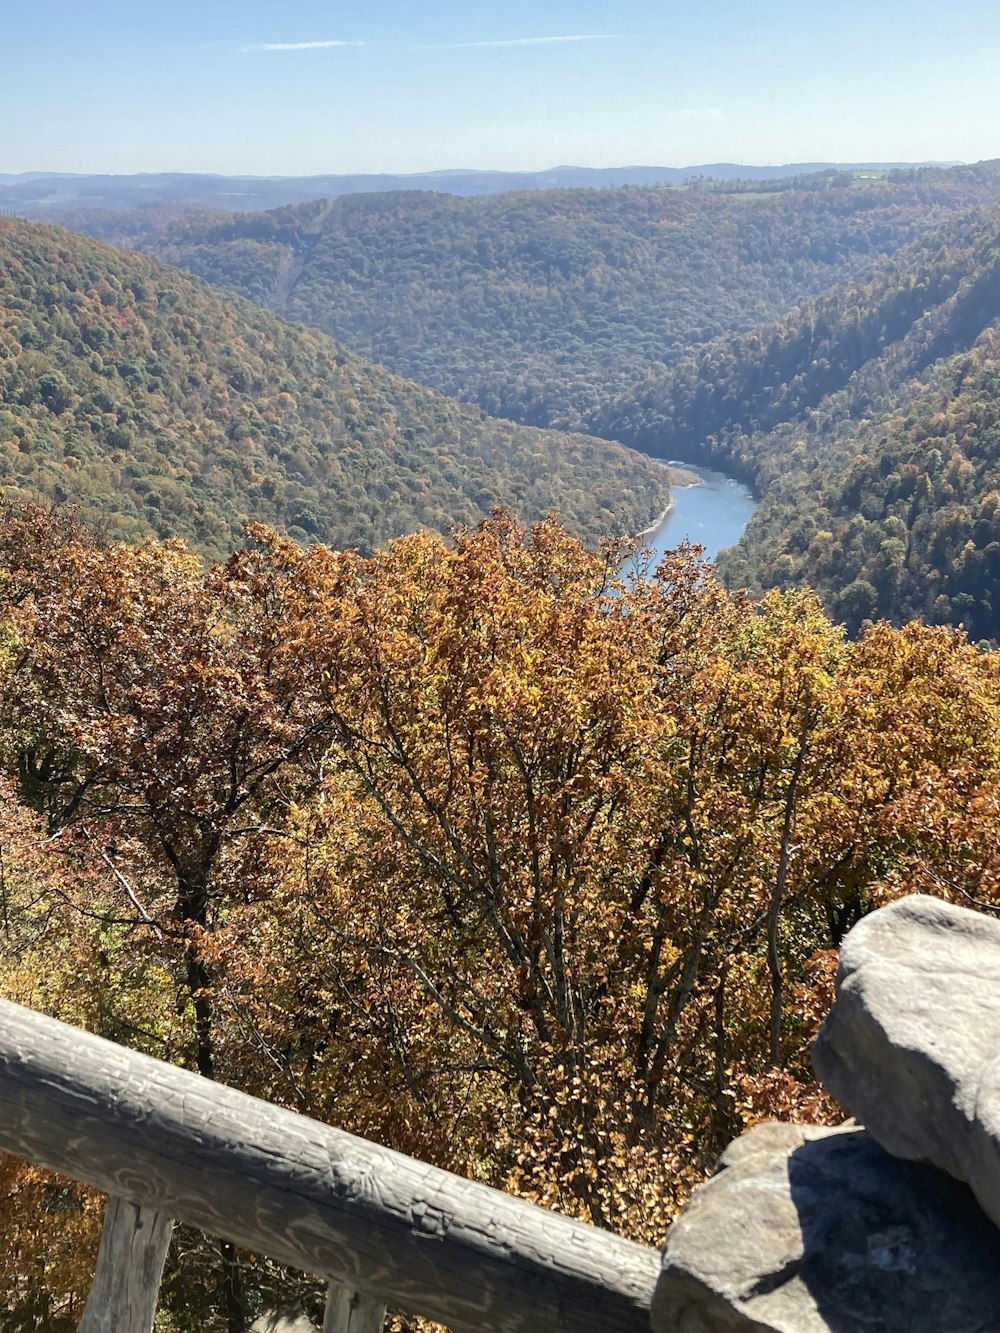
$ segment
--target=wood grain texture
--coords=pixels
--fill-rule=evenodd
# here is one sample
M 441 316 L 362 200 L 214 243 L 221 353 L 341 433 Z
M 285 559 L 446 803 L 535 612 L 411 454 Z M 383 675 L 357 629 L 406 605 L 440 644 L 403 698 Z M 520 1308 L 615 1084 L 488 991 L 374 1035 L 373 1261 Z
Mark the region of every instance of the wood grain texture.
M 322 1333 L 382 1333 L 387 1308 L 381 1300 L 330 1282 L 328 1289 Z
M 398 1308 L 428 1316 L 463 1333 L 648 1333 L 648 1310 L 659 1267 L 658 1253 L 211 1082 L 12 1004 L 0 1000 L 0 1148 L 135 1203 L 356 1290 L 371 1291 Z
M 160 1282 L 173 1226 L 173 1220 L 168 1216 L 117 1197 L 108 1197 L 95 1274 L 78 1333 L 152 1333 Z

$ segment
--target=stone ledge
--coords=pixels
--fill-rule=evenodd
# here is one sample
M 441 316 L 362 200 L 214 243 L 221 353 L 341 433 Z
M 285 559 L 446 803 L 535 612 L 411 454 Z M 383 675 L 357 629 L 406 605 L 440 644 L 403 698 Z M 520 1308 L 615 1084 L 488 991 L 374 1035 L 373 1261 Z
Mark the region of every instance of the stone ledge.
M 819 1078 L 888 1152 L 903 1159 L 930 1162 L 970 1185 L 985 1212 L 1000 1226 L 1000 921 L 927 896 L 915 895 L 899 900 L 863 919 L 847 936 L 841 949 L 836 1001 L 816 1043 L 812 1059 Z
M 661 1273 L 653 1301 L 651 1327 L 655 1333 L 945 1333 L 1000 1333 L 1000 1233 L 984 1218 L 968 1190 L 935 1169 L 894 1160 L 863 1130 L 853 1127 L 829 1130 L 769 1123 L 737 1139 L 721 1160 L 717 1175 L 697 1191 L 668 1234 Z

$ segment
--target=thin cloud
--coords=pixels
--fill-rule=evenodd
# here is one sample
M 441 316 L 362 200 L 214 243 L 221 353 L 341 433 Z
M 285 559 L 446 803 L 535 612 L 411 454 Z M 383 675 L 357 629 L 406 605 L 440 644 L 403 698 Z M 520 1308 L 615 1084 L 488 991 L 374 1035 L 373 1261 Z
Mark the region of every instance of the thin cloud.
M 296 51 L 328 49 L 350 47 L 362 47 L 368 44 L 363 41 L 328 40 L 314 40 L 312 41 L 264 43 L 251 45 L 240 48 L 242 52 L 269 51 Z
M 621 34 L 564 34 L 558 35 L 504 39 L 497 39 L 417 45 L 398 49 L 411 50 L 457 50 L 524 47 L 620 40 Z M 292 52 L 364 47 L 372 44 L 364 41 L 328 40 L 312 40 L 308 41 L 258 43 L 239 48 L 241 53 L 258 52 Z
M 463 49 L 502 48 L 614 40 L 620 40 L 621 34 L 573 34 L 560 35 L 447 43 L 438 45 L 416 47 L 410 49 Z

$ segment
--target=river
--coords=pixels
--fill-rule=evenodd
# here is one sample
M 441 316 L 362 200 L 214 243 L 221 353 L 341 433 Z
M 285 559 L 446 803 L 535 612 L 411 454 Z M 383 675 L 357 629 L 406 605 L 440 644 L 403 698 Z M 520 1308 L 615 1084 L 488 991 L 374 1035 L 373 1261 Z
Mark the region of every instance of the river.
M 704 547 L 705 559 L 714 560 L 720 551 L 736 544 L 756 509 L 758 504 L 744 484 L 720 472 L 683 463 L 670 463 L 674 467 L 699 476 L 700 482 L 691 485 L 673 484 L 671 508 L 661 522 L 644 537 L 645 543 L 655 554 L 654 563 L 664 551 L 674 548 L 686 539 Z

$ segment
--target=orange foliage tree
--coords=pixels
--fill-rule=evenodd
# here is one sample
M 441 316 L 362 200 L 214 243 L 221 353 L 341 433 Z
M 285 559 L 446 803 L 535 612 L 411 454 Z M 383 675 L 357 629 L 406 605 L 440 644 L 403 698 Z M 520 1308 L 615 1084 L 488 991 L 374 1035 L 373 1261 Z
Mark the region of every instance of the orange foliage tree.
M 53 880 L 38 872 L 38 903 L 61 904 L 43 946 L 108 960 L 89 970 L 81 1022 L 319 1117 L 654 1243 L 673 1209 L 728 1138 L 761 1113 L 832 1115 L 808 1071 L 808 1042 L 829 996 L 830 951 L 863 911 L 915 886 L 989 907 L 997 900 L 1000 679 L 996 662 L 950 630 L 878 627 L 851 643 L 805 592 L 752 601 L 726 594 L 690 550 L 672 554 L 649 579 L 622 578 L 614 548 L 589 553 L 553 520 L 524 531 L 505 513 L 449 542 L 424 534 L 400 539 L 370 558 L 296 544 L 260 528 L 228 563 L 205 570 L 179 544 L 105 547 L 43 515 L 28 512 L 0 533 L 0 596 L 6 616 L 2 689 L 8 769 L 47 822 Z M 247 1305 L 232 1287 L 224 1319 L 234 1329 Z M 34 1001 L 55 1009 L 62 989 Z
M 226 937 L 230 987 L 244 994 L 303 1103 L 397 1145 L 653 1241 L 680 1193 L 782 1078 L 785 1101 L 821 1108 L 805 1057 L 823 977 L 809 961 L 875 902 L 928 874 L 953 875 L 944 829 L 982 824 L 984 793 L 997 790 L 997 668 L 951 631 L 879 628 L 852 645 L 807 594 L 771 595 L 756 604 L 726 595 L 689 551 L 667 558 L 652 580 L 622 581 L 610 552 L 588 553 L 553 521 L 523 532 L 505 514 L 448 544 L 426 534 L 400 540 L 368 560 L 315 548 L 297 559 L 296 637 L 286 644 L 302 687 L 328 716 L 332 735 L 321 793 L 299 808 L 296 839 L 282 843 L 276 893 L 264 913 L 233 917 Z M 980 875 L 995 853 L 982 835 L 967 863 Z
M 180 543 L 102 546 L 79 529 L 30 510 L 10 523 L 3 542 L 6 557 L 0 589 L 7 610 L 8 663 L 0 689 L 11 759 L 26 798 L 46 816 L 51 845 L 73 866 L 75 883 L 67 892 L 79 918 L 101 928 L 100 952 L 115 959 L 116 974 L 97 989 L 107 997 L 97 1030 L 197 1068 L 202 1075 L 240 1081 L 249 1061 L 225 1064 L 241 1045 L 229 1040 L 220 1063 L 209 939 L 232 906 L 268 893 L 260 851 L 295 791 L 310 784 L 325 745 L 323 724 L 282 666 L 281 650 L 288 625 L 282 602 L 283 569 L 272 559 L 263 567 L 250 556 L 208 569 Z M 228 1328 L 242 1329 L 246 1314 L 243 1286 L 231 1247 L 223 1245 Z

